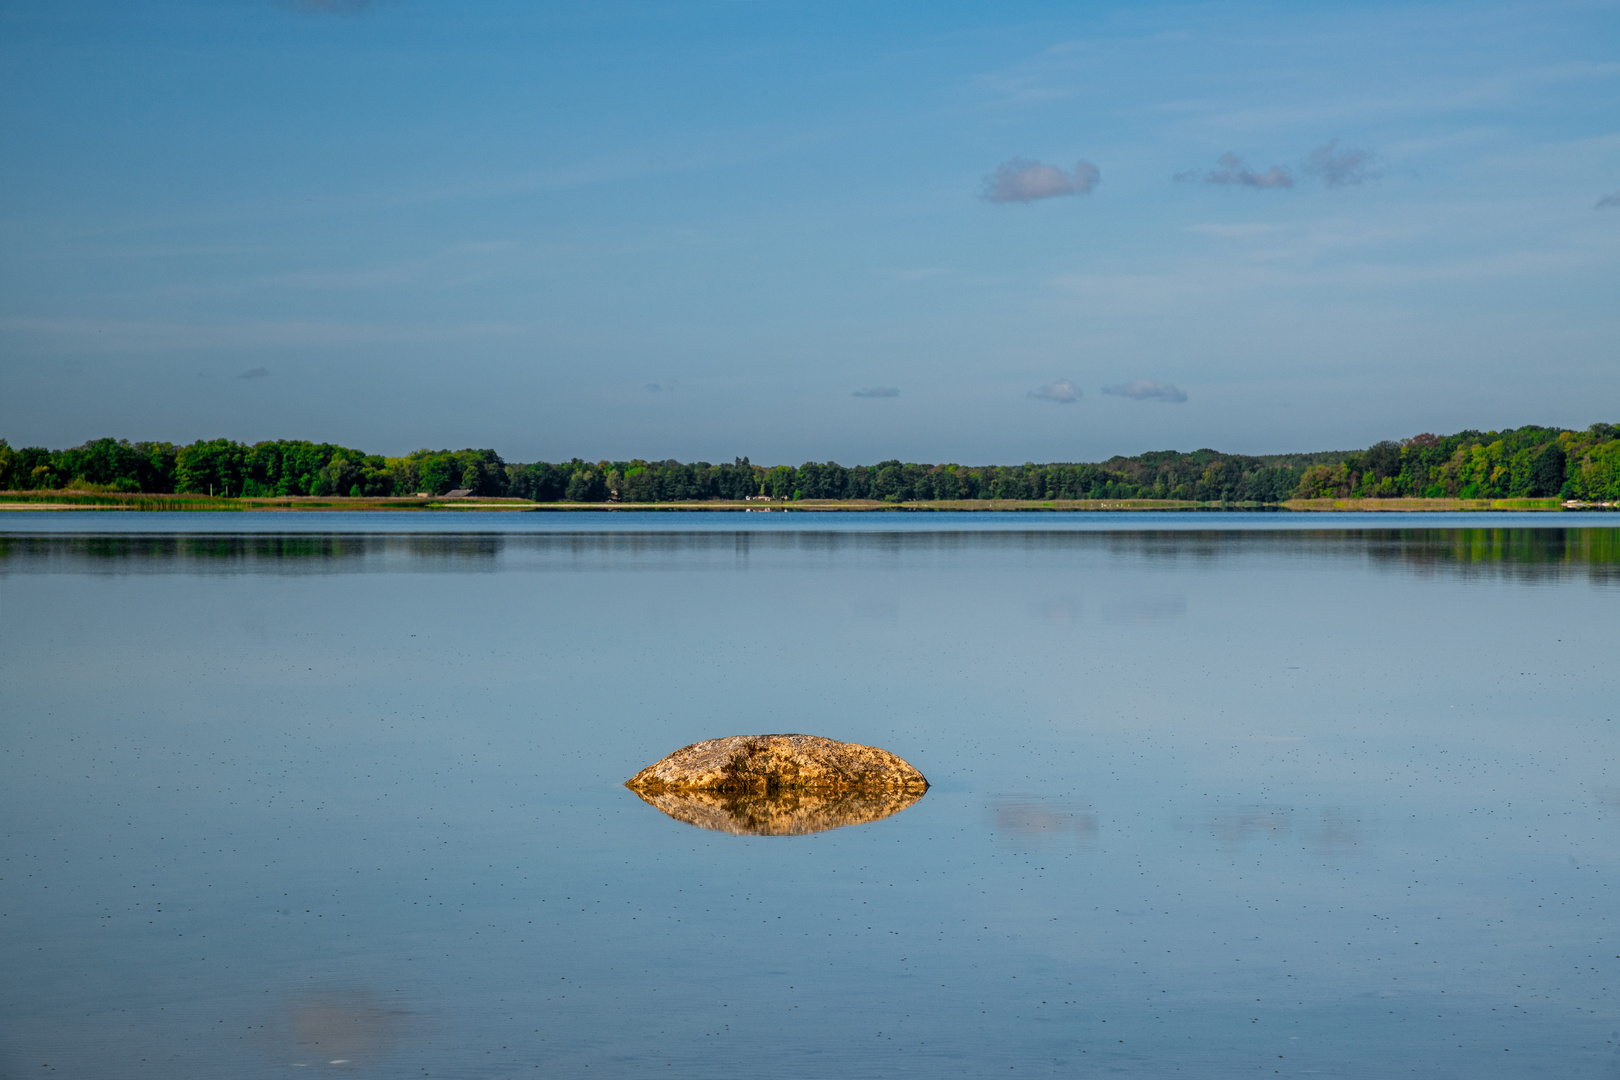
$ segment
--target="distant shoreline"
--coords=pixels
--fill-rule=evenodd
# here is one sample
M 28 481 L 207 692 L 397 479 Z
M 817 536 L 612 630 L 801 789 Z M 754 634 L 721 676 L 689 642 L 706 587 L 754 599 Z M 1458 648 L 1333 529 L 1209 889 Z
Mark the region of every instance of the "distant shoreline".
M 894 512 L 1133 512 L 1156 511 L 1333 513 L 1338 512 L 1412 513 L 1509 511 L 1570 512 L 1617 510 L 1620 503 L 1563 503 L 1555 498 L 1480 499 L 1434 498 L 1337 499 L 1289 500 L 1279 503 L 1229 503 L 1147 499 L 1085 500 L 934 500 L 899 502 L 868 500 L 713 500 L 682 502 L 537 502 L 514 498 L 285 497 L 275 498 L 233 498 L 183 495 L 54 492 L 0 492 L 0 510 L 163 512 L 397 512 L 401 511 L 478 512 L 565 512 L 688 511 L 809 512 L 889 511 Z

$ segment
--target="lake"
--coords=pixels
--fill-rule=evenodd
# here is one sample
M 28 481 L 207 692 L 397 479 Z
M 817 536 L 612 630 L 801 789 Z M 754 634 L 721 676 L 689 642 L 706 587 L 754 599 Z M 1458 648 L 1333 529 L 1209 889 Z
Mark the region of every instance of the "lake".
M 842 1077 L 949 1076 L 1620 1077 L 1620 534 L 1611 515 L 970 514 L 7 514 L 0 518 L 0 1075 L 7 1077 Z M 885 747 L 921 769 L 933 787 L 891 816 L 803 835 L 735 835 L 670 818 L 621 785 L 639 769 L 700 738 L 803 732 Z

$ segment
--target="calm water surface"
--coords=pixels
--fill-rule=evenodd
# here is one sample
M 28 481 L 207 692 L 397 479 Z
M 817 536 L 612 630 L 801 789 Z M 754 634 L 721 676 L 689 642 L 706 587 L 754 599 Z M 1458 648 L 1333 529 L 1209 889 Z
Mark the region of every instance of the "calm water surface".
M 7 514 L 0 540 L 0 1075 L 89 1077 L 970 1076 L 1620 1077 L 1620 679 L 1620 531 L 1478 515 L 1395 530 L 1388 516 L 1301 520 L 1284 515 L 1085 516 L 683 515 L 460 517 Z M 804 836 L 733 836 L 667 818 L 620 785 L 641 766 L 702 737 L 799 731 L 885 746 L 919 767 L 935 786 L 893 816 Z

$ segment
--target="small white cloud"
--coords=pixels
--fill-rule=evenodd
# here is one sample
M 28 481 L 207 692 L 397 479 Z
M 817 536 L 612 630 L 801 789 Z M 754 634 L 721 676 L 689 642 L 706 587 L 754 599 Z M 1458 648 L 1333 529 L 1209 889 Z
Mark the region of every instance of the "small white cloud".
M 1078 161 L 1072 174 L 1057 167 L 1025 159 L 1014 159 L 1001 164 L 995 172 L 985 178 L 983 198 L 996 203 L 1029 202 L 1055 197 L 1091 193 L 1100 179 L 1100 172 L 1096 166 L 1084 160 Z
M 1615 191 L 1600 198 L 1594 206 L 1595 210 L 1611 208 L 1620 208 L 1620 191 Z
M 1155 400 L 1173 403 L 1181 403 L 1188 400 L 1187 393 L 1172 384 L 1146 379 L 1140 379 L 1103 388 L 1104 394 L 1129 398 L 1136 400 Z
M 1285 169 L 1275 165 L 1265 172 L 1259 173 L 1250 170 L 1235 153 L 1227 152 L 1217 159 L 1216 168 L 1202 175 L 1203 183 L 1220 186 L 1245 186 L 1260 189 L 1291 188 L 1294 180 Z M 1188 182 L 1198 177 L 1194 172 L 1180 172 L 1171 177 L 1177 182 Z
M 236 378 L 243 379 L 257 379 L 270 376 L 271 372 L 267 369 L 263 367 L 257 367 L 243 372 Z
M 1082 396 L 1081 392 L 1070 380 L 1060 380 L 1030 391 L 1027 396 L 1033 399 L 1051 401 L 1063 404 L 1072 404 Z
M 892 387 L 866 387 L 853 392 L 851 396 L 862 398 L 894 398 L 900 395 L 899 389 Z
M 1076 163 L 1072 174 L 1074 182 L 1075 191 L 1080 194 L 1089 194 L 1093 191 L 1100 180 L 1100 170 L 1093 164 L 1085 160 L 1081 160 Z
M 1336 148 L 1339 140 L 1335 139 L 1312 150 L 1303 167 L 1305 171 L 1321 180 L 1325 186 L 1332 188 L 1361 184 L 1369 180 L 1375 180 L 1380 175 L 1368 169 L 1374 159 L 1370 151 L 1351 148 L 1340 151 Z

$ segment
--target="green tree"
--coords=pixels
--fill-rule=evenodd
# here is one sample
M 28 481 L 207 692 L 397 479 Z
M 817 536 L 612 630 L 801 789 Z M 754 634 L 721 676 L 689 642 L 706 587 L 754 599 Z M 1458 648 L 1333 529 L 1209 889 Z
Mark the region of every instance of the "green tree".
M 181 492 L 222 495 L 241 494 L 243 489 L 244 469 L 247 447 L 223 438 L 210 441 L 198 441 L 178 451 L 176 461 L 176 482 Z
M 1557 443 L 1549 443 L 1532 457 L 1527 493 L 1532 497 L 1556 496 L 1564 486 L 1566 475 L 1567 455 Z
M 567 484 L 564 498 L 571 502 L 601 502 L 607 498 L 607 490 L 602 475 L 593 468 L 587 467 L 574 472 Z

